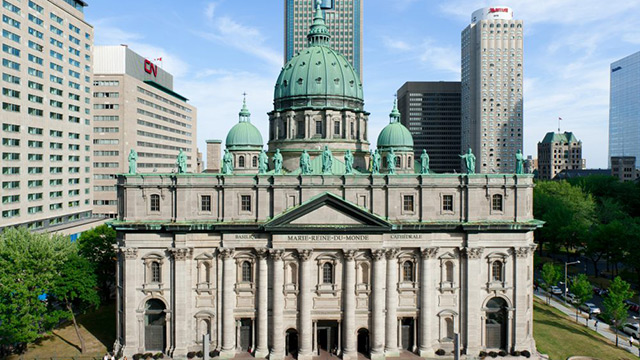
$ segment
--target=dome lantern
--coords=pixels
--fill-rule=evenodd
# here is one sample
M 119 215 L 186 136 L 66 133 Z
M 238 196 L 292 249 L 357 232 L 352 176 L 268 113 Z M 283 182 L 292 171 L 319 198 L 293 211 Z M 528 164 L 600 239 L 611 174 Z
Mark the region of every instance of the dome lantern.
M 316 5 L 316 10 L 313 24 L 311 25 L 310 30 L 307 36 L 308 40 L 310 46 L 329 46 L 331 36 L 325 22 L 324 15 L 321 8 L 322 0 L 317 0 Z

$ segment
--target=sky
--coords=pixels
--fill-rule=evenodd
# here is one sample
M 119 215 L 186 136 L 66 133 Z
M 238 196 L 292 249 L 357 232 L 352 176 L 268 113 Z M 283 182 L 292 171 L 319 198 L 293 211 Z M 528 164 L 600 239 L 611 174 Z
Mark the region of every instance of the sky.
M 581 141 L 588 168 L 607 168 L 610 63 L 640 50 L 640 0 L 505 0 L 498 2 L 479 0 L 364 0 L 364 80 L 365 109 L 371 113 L 369 120 L 370 140 L 374 148 L 378 132 L 388 123 L 394 95 L 406 81 L 460 81 L 460 33 L 469 24 L 472 11 L 487 6 L 508 6 L 514 9 L 515 17 L 524 21 L 525 34 L 524 129 L 525 154 L 536 156 L 538 142 L 550 131 L 557 131 L 559 116 L 561 131 L 573 131 Z M 253 123 L 260 129 L 266 146 L 268 131 L 268 112 L 273 109 L 273 88 L 284 62 L 284 0 L 221 0 L 211 1 L 189 0 L 89 0 L 84 17 L 94 28 L 96 45 L 127 45 L 136 52 L 150 59 L 162 58 L 160 66 L 174 75 L 174 90 L 183 95 L 198 109 L 198 148 L 206 154 L 206 139 L 225 139 L 227 132 L 237 121 L 245 91 Z

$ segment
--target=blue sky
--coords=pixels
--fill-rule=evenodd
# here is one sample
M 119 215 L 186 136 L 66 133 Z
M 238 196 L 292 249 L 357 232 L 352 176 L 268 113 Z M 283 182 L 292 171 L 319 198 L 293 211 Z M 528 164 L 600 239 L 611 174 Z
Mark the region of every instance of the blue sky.
M 501 5 L 513 7 L 516 18 L 525 20 L 525 153 L 536 156 L 536 145 L 548 131 L 557 130 L 557 118 L 562 116 L 561 130 L 573 131 L 583 143 L 583 153 L 590 167 L 607 167 L 609 83 L 609 63 L 640 50 L 640 0 L 518 0 L 494 2 L 479 0 L 364 0 L 364 73 L 365 107 L 370 113 L 370 140 L 374 146 L 378 133 L 387 123 L 395 92 L 406 81 L 460 80 L 460 33 L 468 25 L 472 12 L 480 7 Z M 204 152 L 206 139 L 224 139 L 229 129 L 237 122 L 243 93 L 247 92 L 253 122 L 261 131 L 266 143 L 268 126 L 267 112 L 272 109 L 273 87 L 283 63 L 284 0 L 226 0 L 208 1 L 186 0 L 93 0 L 85 10 L 86 20 L 95 26 L 95 44 L 100 45 L 127 44 L 133 50 L 151 59 L 163 57 L 163 67 L 174 75 L 174 89 L 188 98 L 198 109 L 198 147 Z

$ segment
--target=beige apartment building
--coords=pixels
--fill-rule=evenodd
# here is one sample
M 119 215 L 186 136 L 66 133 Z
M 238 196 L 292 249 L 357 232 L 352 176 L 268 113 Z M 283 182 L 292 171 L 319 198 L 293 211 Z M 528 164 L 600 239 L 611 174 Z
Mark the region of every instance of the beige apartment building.
M 2 195 L 0 227 L 24 225 L 32 229 L 67 233 L 73 237 L 92 220 L 91 135 L 91 98 L 93 27 L 84 20 L 85 2 L 76 0 L 5 0 L 0 10 L 2 18 L 2 67 L 2 88 L 0 118 L 2 125 L 1 136 L 2 168 L 1 178 Z
M 148 172 L 171 173 L 177 170 L 176 160 L 180 149 L 187 155 L 189 172 L 197 172 L 196 108 L 188 104 L 186 98 L 173 91 L 173 76 L 151 61 L 134 52 L 125 45 L 97 46 L 95 50 L 95 75 L 93 85 L 93 140 L 94 214 L 113 218 L 117 213 L 116 174 L 128 172 L 128 158 L 132 148 L 137 154 L 137 168 L 139 172 Z
M 553 179 L 558 174 L 564 170 L 581 170 L 586 168 L 586 162 L 582 157 L 582 143 L 575 136 L 572 132 L 556 133 L 550 132 L 545 135 L 542 141 L 538 143 L 538 178 L 548 180 Z
M 462 130 L 461 151 L 465 152 L 470 147 L 477 158 L 476 173 L 514 173 L 516 168 L 515 157 L 517 150 L 523 150 L 523 79 L 524 75 L 523 62 L 523 20 L 514 20 L 513 9 L 506 7 L 487 7 L 475 11 L 472 15 L 471 24 L 463 30 L 461 48 L 462 57 L 461 62 Z

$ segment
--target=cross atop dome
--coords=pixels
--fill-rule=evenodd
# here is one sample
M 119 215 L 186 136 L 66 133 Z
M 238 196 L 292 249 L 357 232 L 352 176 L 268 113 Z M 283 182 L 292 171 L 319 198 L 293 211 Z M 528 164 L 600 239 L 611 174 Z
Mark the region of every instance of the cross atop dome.
M 393 108 L 390 114 L 390 123 L 399 122 L 400 122 L 401 113 L 399 111 L 397 104 L 397 95 L 395 95 L 394 104 Z
M 313 23 L 310 27 L 310 30 L 307 36 L 310 46 L 316 45 L 323 46 L 329 46 L 330 42 L 331 36 L 325 22 L 324 15 L 322 8 L 322 0 L 317 0 L 316 5 L 315 14 Z
M 239 114 L 239 121 L 242 122 L 250 122 L 250 116 L 251 114 L 248 109 L 246 102 L 246 98 L 247 92 L 243 93 L 244 98 L 243 101 L 243 106 Z

